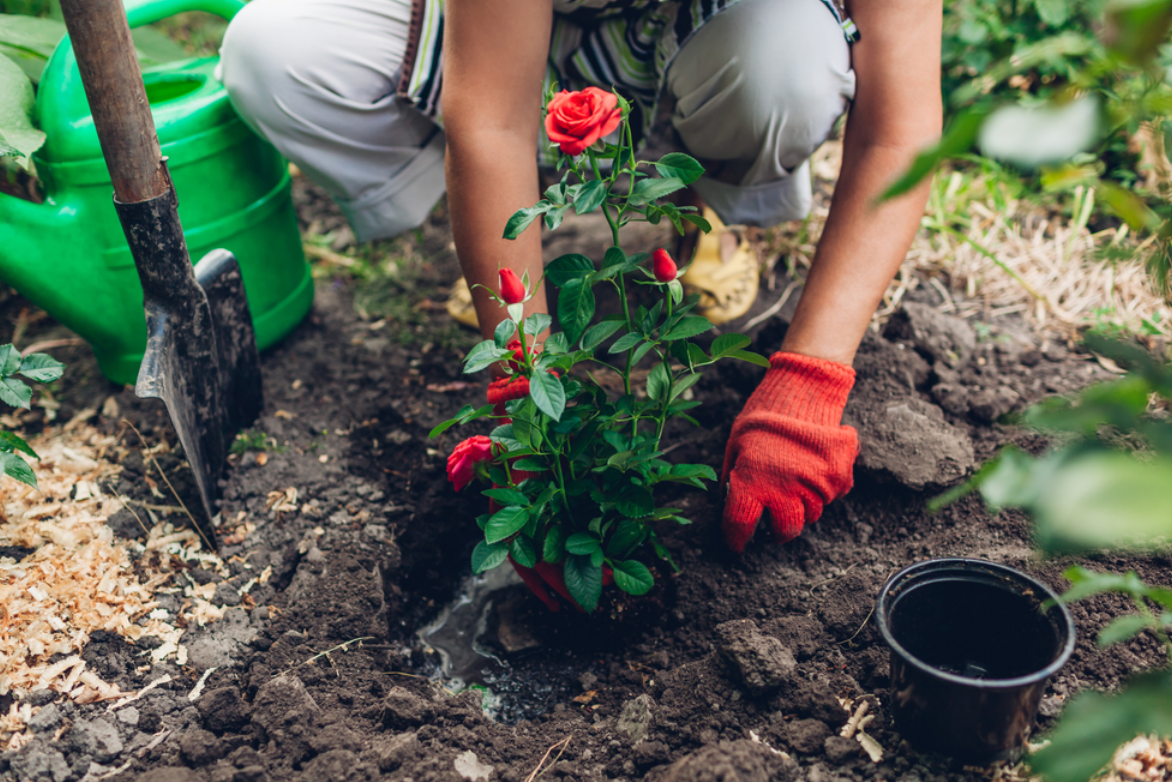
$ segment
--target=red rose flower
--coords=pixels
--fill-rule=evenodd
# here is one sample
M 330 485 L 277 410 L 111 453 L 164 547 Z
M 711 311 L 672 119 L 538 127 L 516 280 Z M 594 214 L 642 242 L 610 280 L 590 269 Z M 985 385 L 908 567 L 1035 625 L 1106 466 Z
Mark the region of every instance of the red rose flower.
M 599 139 L 615 130 L 621 122 L 622 112 L 617 107 L 618 99 L 616 95 L 595 87 L 589 87 L 579 92 L 562 91 L 553 97 L 548 105 L 544 125 L 548 138 L 559 146 L 562 152 L 571 156 L 579 155 Z
M 493 443 L 489 437 L 481 435 L 477 435 L 463 441 L 457 445 L 447 460 L 447 470 L 449 481 L 453 484 L 456 491 L 460 491 L 472 480 L 475 463 L 492 458 Z
M 657 280 L 662 283 L 669 283 L 677 278 L 678 268 L 675 262 L 670 256 L 664 248 L 657 248 L 652 254 L 653 273 Z
M 500 295 L 506 304 L 516 304 L 522 302 L 525 297 L 525 288 L 520 278 L 511 269 L 505 268 L 499 269 L 499 279 Z
M 509 364 L 514 372 L 520 372 L 524 358 L 524 354 L 520 340 L 514 338 L 506 345 L 506 349 L 513 351 L 513 358 L 509 360 Z

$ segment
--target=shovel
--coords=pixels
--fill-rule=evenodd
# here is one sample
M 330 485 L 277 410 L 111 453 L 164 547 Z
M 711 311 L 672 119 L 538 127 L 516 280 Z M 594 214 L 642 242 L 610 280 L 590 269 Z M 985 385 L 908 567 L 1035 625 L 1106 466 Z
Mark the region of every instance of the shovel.
M 216 548 L 215 525 L 227 448 L 237 431 L 255 421 L 264 405 L 257 345 L 239 266 L 234 256 L 225 250 L 211 251 L 193 269 L 177 211 L 177 199 L 159 143 L 121 0 L 61 0 L 62 11 L 114 190 L 114 205 L 133 256 L 144 294 L 148 341 L 135 389 L 138 397 L 163 399 L 196 480 L 203 506 L 190 515 L 212 551 Z

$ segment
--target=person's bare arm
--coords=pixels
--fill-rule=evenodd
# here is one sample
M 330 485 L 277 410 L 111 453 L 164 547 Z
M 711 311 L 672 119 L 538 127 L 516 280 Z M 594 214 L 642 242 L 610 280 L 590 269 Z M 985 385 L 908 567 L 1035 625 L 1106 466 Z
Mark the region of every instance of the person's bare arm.
M 853 47 L 853 64 L 858 78 L 856 96 L 849 113 L 844 136 L 842 168 L 826 225 L 797 310 L 781 349 L 850 365 L 874 311 L 903 260 L 920 223 L 928 193 L 927 181 L 908 194 L 876 206 L 876 198 L 910 165 L 916 153 L 939 136 L 942 120 L 940 65 L 942 0 L 852 0 L 849 9 L 863 37 Z
M 531 206 L 539 200 L 536 154 L 541 116 L 542 89 L 552 18 L 550 0 L 447 0 L 445 7 L 442 110 L 447 141 L 446 171 L 449 209 L 457 254 L 469 285 L 480 284 L 496 290 L 498 268 L 509 267 L 520 276 L 527 270 L 535 283 L 542 273 L 540 226 L 537 222 L 513 242 L 502 238 L 506 222 L 517 209 Z M 472 290 L 482 333 L 488 338 L 506 314 L 479 289 Z M 544 290 L 526 308 L 530 312 L 546 310 Z

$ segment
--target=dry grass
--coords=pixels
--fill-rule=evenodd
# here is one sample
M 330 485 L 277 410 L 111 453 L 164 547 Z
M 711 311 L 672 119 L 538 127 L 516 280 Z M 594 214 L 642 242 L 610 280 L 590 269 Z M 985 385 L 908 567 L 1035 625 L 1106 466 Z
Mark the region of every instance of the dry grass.
M 1080 188 L 1053 202 L 1063 210 L 1036 205 L 1016 192 L 1011 180 L 995 171 L 945 170 L 937 174 L 924 220 L 898 276 L 889 288 L 876 318 L 880 322 L 897 309 L 904 294 L 919 284 L 929 284 L 947 298 L 944 308 L 965 316 L 991 316 L 1019 312 L 1043 331 L 1067 336 L 1084 327 L 1111 325 L 1136 333 L 1168 332 L 1169 303 L 1157 294 L 1143 267 L 1152 240 L 1138 241 L 1123 228 L 1092 232 L 1086 227 L 1094 205 L 1094 192 Z M 829 210 L 829 197 L 819 194 L 808 221 L 773 228 L 762 236 L 762 254 L 800 273 L 809 266 Z M 811 160 L 818 191 L 829 191 L 837 177 L 841 159 L 841 143 L 828 141 Z

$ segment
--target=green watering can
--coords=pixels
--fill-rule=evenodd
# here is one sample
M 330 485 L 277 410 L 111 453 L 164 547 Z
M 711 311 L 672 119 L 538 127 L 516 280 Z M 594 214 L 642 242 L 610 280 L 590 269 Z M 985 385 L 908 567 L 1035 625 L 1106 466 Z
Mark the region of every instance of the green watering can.
M 134 384 L 146 344 L 143 294 L 133 260 L 112 202 L 112 187 L 71 46 L 66 38 L 53 54 L 42 76 L 36 104 L 38 126 L 48 135 L 45 145 L 32 156 L 48 199 L 41 205 L 0 193 L 0 278 L 91 343 L 102 373 L 117 383 Z M 218 57 L 179 61 L 143 70 L 143 80 L 162 148 L 178 195 L 180 216 L 191 257 L 196 260 L 217 247 L 234 253 L 240 264 L 260 350 L 274 344 L 302 320 L 313 303 L 313 284 L 298 230 L 287 164 L 275 149 L 252 132 L 236 114 L 222 85 L 213 76 Z M 206 11 L 230 20 L 244 5 L 237 0 L 130 0 L 126 6 L 131 28 L 146 25 L 183 11 Z

